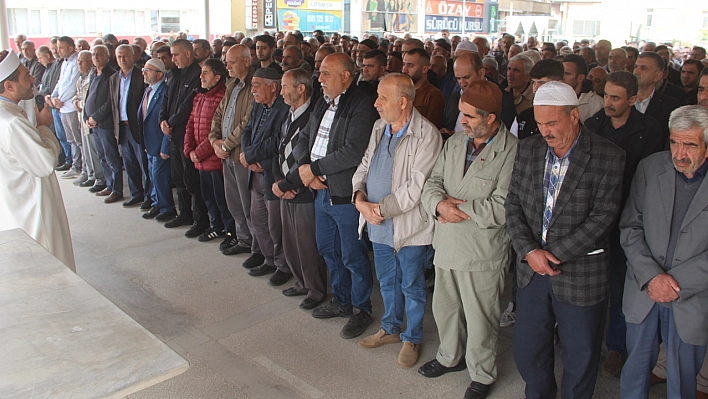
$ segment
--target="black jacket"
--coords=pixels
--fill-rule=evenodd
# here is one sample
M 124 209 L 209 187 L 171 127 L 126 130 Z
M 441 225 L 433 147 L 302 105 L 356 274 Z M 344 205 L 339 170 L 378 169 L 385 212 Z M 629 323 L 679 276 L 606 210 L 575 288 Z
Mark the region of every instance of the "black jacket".
M 46 68 L 41 83 L 39 90 L 39 94 L 44 96 L 51 95 L 58 81 L 61 69 L 61 66 L 64 60 L 60 59 L 55 61 Z
M 644 114 L 652 117 L 658 122 L 662 131 L 662 142 L 665 149 L 669 149 L 669 133 L 670 135 L 668 124 L 670 115 L 675 109 L 680 107 L 680 103 L 676 100 L 666 95 L 664 95 L 656 91 L 650 101 Z
M 169 126 L 173 128 L 173 135 L 176 134 L 180 137 L 184 135 L 187 123 L 192 110 L 193 100 L 201 86 L 200 77 L 201 69 L 195 60 L 189 67 L 179 70 L 179 74 L 175 74 L 167 86 L 167 92 L 160 111 L 160 121 L 167 121 Z
M 686 98 L 686 91 L 680 86 L 671 83 L 664 80 L 662 85 L 656 91 L 674 99 L 678 102 L 679 106 L 687 105 Z
M 313 173 L 317 176 L 326 175 L 328 188 L 333 204 L 350 204 L 352 192 L 352 178 L 366 150 L 374 123 L 380 117 L 373 106 L 374 98 L 362 93 L 353 80 L 347 90 L 341 95 L 330 131 L 327 152 L 327 156 L 311 163 L 310 153 L 316 139 L 320 124 L 328 107 L 323 97 L 318 101 L 305 129 L 302 133 L 309 140 L 299 140 L 294 151 L 299 165 L 310 164 Z
M 91 74 L 89 86 L 86 97 L 83 116 L 85 121 L 91 116 L 96 122 L 98 127 L 102 129 L 112 130 L 114 129 L 112 108 L 110 86 L 110 77 L 117 71 L 107 65 L 103 68 L 101 76 L 97 75 L 95 69 Z
M 624 136 L 617 144 L 626 154 L 623 177 L 621 206 L 623 206 L 628 197 L 633 177 L 640 161 L 644 158 L 656 152 L 663 150 L 664 146 L 662 139 L 662 131 L 656 120 L 646 115 L 642 114 L 633 107 L 631 107 L 630 115 L 625 125 L 626 130 Z M 597 134 L 606 138 L 605 127 L 611 127 L 611 118 L 607 118 L 604 109 L 599 111 L 594 115 L 586 120 L 585 127 Z
M 265 105 L 258 103 L 254 103 L 251 113 L 249 121 L 242 133 L 242 152 L 249 165 L 259 163 L 263 169 L 264 177 L 264 189 L 267 200 L 279 200 L 272 192 L 272 185 L 275 181 L 273 177 L 273 167 L 277 168 L 277 163 L 272 161 L 277 156 L 279 139 L 282 126 L 285 122 L 288 115 L 289 107 L 284 101 L 282 96 L 278 95 L 274 102 L 270 113 L 267 118 L 260 127 L 258 125 L 263 114 L 266 109 Z

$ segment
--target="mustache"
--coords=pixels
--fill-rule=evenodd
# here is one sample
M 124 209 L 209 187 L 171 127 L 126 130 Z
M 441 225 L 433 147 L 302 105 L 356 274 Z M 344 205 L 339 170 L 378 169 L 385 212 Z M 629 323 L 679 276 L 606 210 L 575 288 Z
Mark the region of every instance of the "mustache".
M 672 161 L 675 163 L 685 163 L 690 165 L 692 162 L 690 158 L 681 158 L 681 159 L 674 157 L 672 157 Z
M 617 112 L 616 111 L 616 109 L 614 107 L 610 106 L 605 106 L 605 111 Z
M 549 135 L 542 137 L 546 140 L 552 140 L 557 138 L 554 135 L 550 134 Z

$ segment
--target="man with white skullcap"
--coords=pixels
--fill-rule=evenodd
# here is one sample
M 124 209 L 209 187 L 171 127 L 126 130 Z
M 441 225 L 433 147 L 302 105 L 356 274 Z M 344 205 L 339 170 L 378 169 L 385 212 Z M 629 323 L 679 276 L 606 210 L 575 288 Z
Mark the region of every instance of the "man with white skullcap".
M 563 377 L 561 397 L 590 398 L 593 394 L 600 357 L 600 346 L 604 329 L 608 292 L 609 246 L 608 235 L 619 213 L 622 177 L 625 156 L 623 151 L 607 140 L 583 128 L 579 120 L 578 99 L 572 87 L 562 82 L 547 82 L 537 90 L 534 99 L 534 112 L 540 135 L 534 135 L 520 142 L 505 206 L 507 224 L 517 258 L 517 306 L 513 348 L 516 365 L 526 383 L 525 394 L 527 398 L 556 397 L 557 387 L 554 372 L 554 325 L 558 323 L 558 333 L 562 345 Z
M 54 122 L 49 107 L 44 107 L 42 111 L 36 111 L 37 128 L 28 120 L 27 115 L 18 104 L 22 100 L 29 100 L 33 98 L 33 86 L 35 80 L 13 51 L 1 51 L 0 56 L 0 188 L 0 216 L 0 231 L 19 228 L 23 230 L 74 272 L 75 264 L 68 222 L 58 181 L 54 172 L 57 156 L 60 150 L 59 144 L 49 127 Z

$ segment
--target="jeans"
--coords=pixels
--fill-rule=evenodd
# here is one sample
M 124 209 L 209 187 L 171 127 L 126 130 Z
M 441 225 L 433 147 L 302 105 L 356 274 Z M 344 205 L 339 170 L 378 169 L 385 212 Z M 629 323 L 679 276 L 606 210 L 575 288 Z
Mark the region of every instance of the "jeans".
M 55 133 L 63 151 L 65 162 L 65 164 L 72 165 L 73 160 L 72 157 L 72 149 L 71 145 L 67 140 L 63 125 L 61 118 L 61 113 L 56 109 L 53 108 L 51 109 L 54 121 Z
M 401 341 L 419 344 L 422 339 L 423 323 L 427 294 L 424 275 L 427 264 L 426 252 L 429 246 L 409 246 L 401 248 L 397 254 L 393 247 L 383 244 L 373 243 L 374 257 L 376 274 L 380 284 L 380 291 L 383 299 L 384 311 L 381 322 L 383 330 L 390 334 L 398 333 L 403 322 L 404 310 L 407 318 L 406 328 L 401 334 Z
M 148 168 L 150 175 L 150 180 L 153 186 L 151 197 L 153 206 L 158 207 L 161 213 L 166 213 L 175 211 L 175 205 L 172 190 L 170 187 L 171 169 L 170 159 L 165 160 L 158 155 L 155 156 L 148 154 Z
M 224 193 L 224 178 L 221 170 L 215 171 L 199 171 L 202 195 L 209 211 L 211 225 L 216 232 L 220 232 L 224 231 L 228 233 L 235 234 L 234 220 L 229 212 Z
M 316 238 L 318 250 L 325 260 L 329 269 L 333 297 L 339 304 L 344 306 L 351 305 L 371 315 L 371 307 L 370 296 L 372 291 L 373 277 L 369 260 L 367 246 L 363 240 L 359 240 L 358 233 L 358 223 L 359 213 L 353 204 L 334 205 L 330 203 L 330 195 L 327 188 L 316 192 L 315 206 L 316 228 Z

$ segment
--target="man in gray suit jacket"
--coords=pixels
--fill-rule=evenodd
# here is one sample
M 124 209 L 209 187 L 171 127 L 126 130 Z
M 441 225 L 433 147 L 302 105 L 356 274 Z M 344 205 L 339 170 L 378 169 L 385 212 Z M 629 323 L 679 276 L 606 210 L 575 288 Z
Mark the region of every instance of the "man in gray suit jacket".
M 622 246 L 627 256 L 627 274 L 625 283 L 623 307 L 627 323 L 627 345 L 629 356 L 622 373 L 621 390 L 622 398 L 647 398 L 651 373 L 658 356 L 660 339 L 665 343 L 667 355 L 667 398 L 696 398 L 696 376 L 701 368 L 708 343 L 708 227 L 708 185 L 704 178 L 708 170 L 708 140 L 708 110 L 698 106 L 685 106 L 674 111 L 670 118 L 670 152 L 655 153 L 640 163 L 634 178 L 629 198 L 620 222 Z
M 541 134 L 520 141 L 507 199 L 505 203 L 507 224 L 517 258 L 517 315 L 513 343 L 514 356 L 519 372 L 526 383 L 525 398 L 555 398 L 557 389 L 554 372 L 554 323 L 558 324 L 564 370 L 562 384 L 562 398 L 592 398 L 598 368 L 608 292 L 609 246 L 608 235 L 619 214 L 622 177 L 625 153 L 610 142 L 580 126 L 577 95 L 569 85 L 555 81 L 543 84 L 536 93 L 534 101 L 534 114 Z

